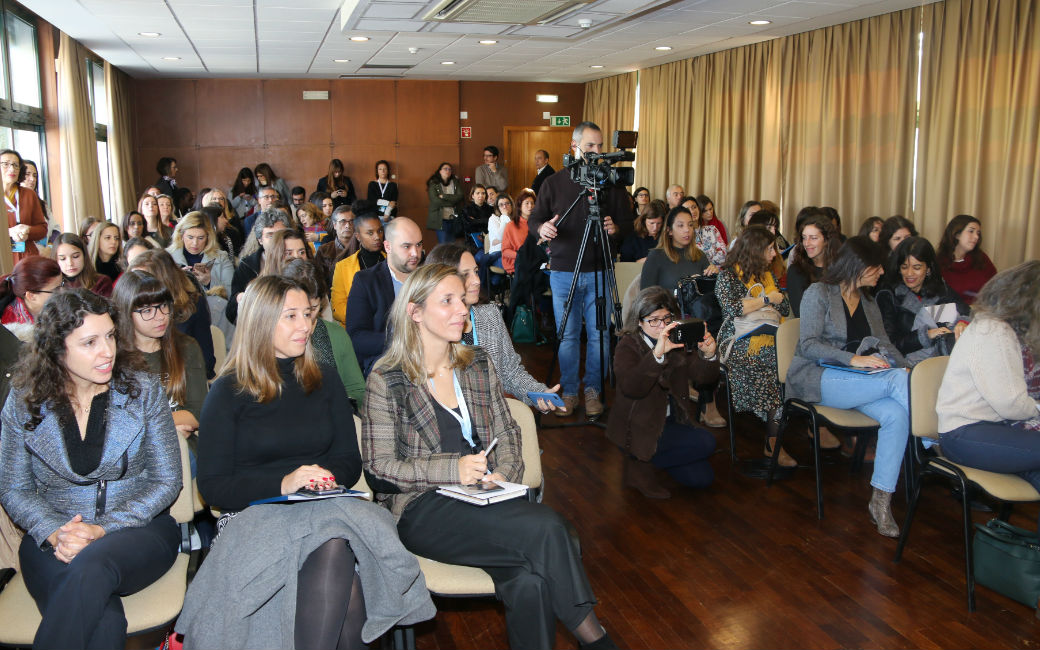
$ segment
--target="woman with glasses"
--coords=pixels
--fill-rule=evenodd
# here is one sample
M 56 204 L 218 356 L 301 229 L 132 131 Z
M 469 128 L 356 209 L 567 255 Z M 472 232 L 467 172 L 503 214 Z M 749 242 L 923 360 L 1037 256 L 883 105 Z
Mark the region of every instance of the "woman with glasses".
M 17 264 L 23 258 L 39 254 L 35 242 L 47 236 L 47 224 L 42 205 L 35 191 L 31 190 L 20 185 L 26 173 L 26 168 L 19 153 L 11 149 L 5 149 L 0 152 L 0 174 L 2 178 L 9 232 L 12 243 L 12 252 L 13 262 Z
M 0 280 L 0 322 L 24 341 L 31 337 L 32 327 L 47 301 L 63 284 L 64 280 L 59 265 L 51 259 L 40 256 L 29 256 L 17 263 L 11 273 Z
M 634 206 L 634 210 L 636 217 L 645 216 L 650 212 L 652 199 L 648 188 L 644 187 L 638 187 L 632 195 Z
M 618 342 L 614 359 L 615 367 L 627 369 L 619 374 L 615 402 L 608 419 L 607 437 L 619 447 L 625 456 L 624 485 L 637 490 L 648 498 L 669 499 L 670 493 L 657 479 L 654 468 L 665 469 L 674 480 L 687 487 L 700 488 L 709 486 L 715 476 L 708 460 L 715 450 L 715 438 L 710 432 L 695 426 L 699 408 L 689 398 L 689 386 L 712 384 L 717 380 L 719 366 L 715 340 L 708 331 L 696 345 L 696 350 L 670 340 L 669 335 L 678 325 L 678 306 L 671 293 L 656 285 L 642 290 L 633 302 L 626 317 L 623 335 Z
M 159 377 L 168 398 L 174 424 L 179 434 L 188 440 L 193 449 L 197 443 L 196 435 L 202 408 L 207 392 L 207 384 L 202 351 L 193 339 L 178 332 L 171 321 L 172 297 L 169 290 L 154 277 L 142 271 L 129 271 L 121 276 L 111 300 L 120 314 L 119 337 L 143 355 L 148 370 Z
M 72 288 L 86 288 L 107 298 L 111 295 L 113 288 L 112 280 L 108 276 L 98 273 L 95 269 L 86 245 L 81 237 L 72 233 L 64 233 L 55 240 L 54 246 L 56 258 L 65 280 L 65 286 Z

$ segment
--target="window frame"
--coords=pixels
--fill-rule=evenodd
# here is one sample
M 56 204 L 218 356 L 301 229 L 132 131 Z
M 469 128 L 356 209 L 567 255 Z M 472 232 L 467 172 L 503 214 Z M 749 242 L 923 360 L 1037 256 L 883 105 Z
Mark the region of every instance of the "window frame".
M 46 141 L 42 75 L 41 66 L 39 30 L 36 16 L 17 3 L 10 0 L 0 0 L 0 47 L 3 56 L 2 81 L 5 97 L 0 100 L 0 128 L 8 128 L 26 131 L 35 131 L 40 139 L 40 150 L 45 154 L 36 162 L 38 169 L 37 193 L 45 200 L 49 197 L 47 178 L 48 168 Z M 13 80 L 10 51 L 10 45 L 7 28 L 9 14 L 25 22 L 32 28 L 34 48 L 36 55 L 38 82 L 41 108 L 15 102 L 13 98 Z

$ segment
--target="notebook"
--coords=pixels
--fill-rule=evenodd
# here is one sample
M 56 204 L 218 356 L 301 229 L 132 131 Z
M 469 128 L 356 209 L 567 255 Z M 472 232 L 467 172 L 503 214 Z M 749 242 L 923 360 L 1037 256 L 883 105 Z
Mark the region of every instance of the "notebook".
M 871 375 L 899 368 L 860 368 L 847 365 L 835 360 L 819 360 L 818 365 L 822 367 L 860 374 Z
M 354 498 L 361 498 L 366 499 L 370 497 L 369 493 L 344 488 L 341 492 L 320 495 L 316 494 L 310 494 L 303 492 L 299 492 L 253 501 L 248 505 L 254 505 L 274 503 L 289 503 L 347 497 Z
M 476 505 L 483 506 L 502 501 L 510 500 L 525 495 L 528 489 L 526 485 L 501 481 L 497 482 L 482 482 L 472 485 L 461 485 L 444 487 L 437 490 L 438 494 Z

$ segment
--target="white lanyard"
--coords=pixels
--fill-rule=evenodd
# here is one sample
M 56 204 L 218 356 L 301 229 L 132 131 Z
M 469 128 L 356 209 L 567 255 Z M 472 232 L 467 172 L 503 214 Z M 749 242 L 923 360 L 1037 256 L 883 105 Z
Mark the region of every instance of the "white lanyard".
M 20 224 L 20 194 L 16 188 L 15 197 L 15 202 L 13 205 L 10 199 L 5 193 L 4 197 L 6 205 L 9 209 L 14 211 L 14 215 L 16 220 L 16 223 Z
M 473 340 L 473 345 L 478 347 L 479 343 L 478 335 L 475 322 L 475 316 L 472 307 L 470 310 L 470 314 L 471 332 Z
M 378 188 L 379 186 L 381 197 L 385 196 L 385 191 L 389 184 L 389 181 L 384 184 L 378 182 L 380 181 L 376 180 Z
M 459 414 L 453 409 L 444 407 L 447 412 L 451 415 L 459 422 L 463 436 L 471 446 L 475 446 L 472 430 L 472 424 L 470 415 L 454 369 L 452 374 L 454 389 L 458 404 Z M 431 377 L 429 380 L 431 392 L 434 392 L 434 385 Z

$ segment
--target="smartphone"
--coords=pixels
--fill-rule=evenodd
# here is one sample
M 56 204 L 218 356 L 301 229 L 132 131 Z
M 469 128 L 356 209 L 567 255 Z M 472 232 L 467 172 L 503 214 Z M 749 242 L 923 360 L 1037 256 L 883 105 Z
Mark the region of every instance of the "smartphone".
M 302 495 L 313 496 L 323 496 L 339 494 L 346 492 L 347 488 L 340 486 L 335 486 L 337 487 L 321 490 L 313 490 L 306 488 L 300 488 L 297 492 Z
M 703 340 L 706 330 L 704 321 L 700 319 L 688 319 L 681 321 L 679 325 L 670 331 L 669 338 L 673 343 L 680 343 L 684 345 L 687 350 L 696 349 L 697 344 Z
M 543 399 L 547 402 L 557 407 L 564 408 L 564 403 L 561 397 L 556 393 L 528 391 L 527 396 L 533 402 L 537 402 L 538 399 Z

